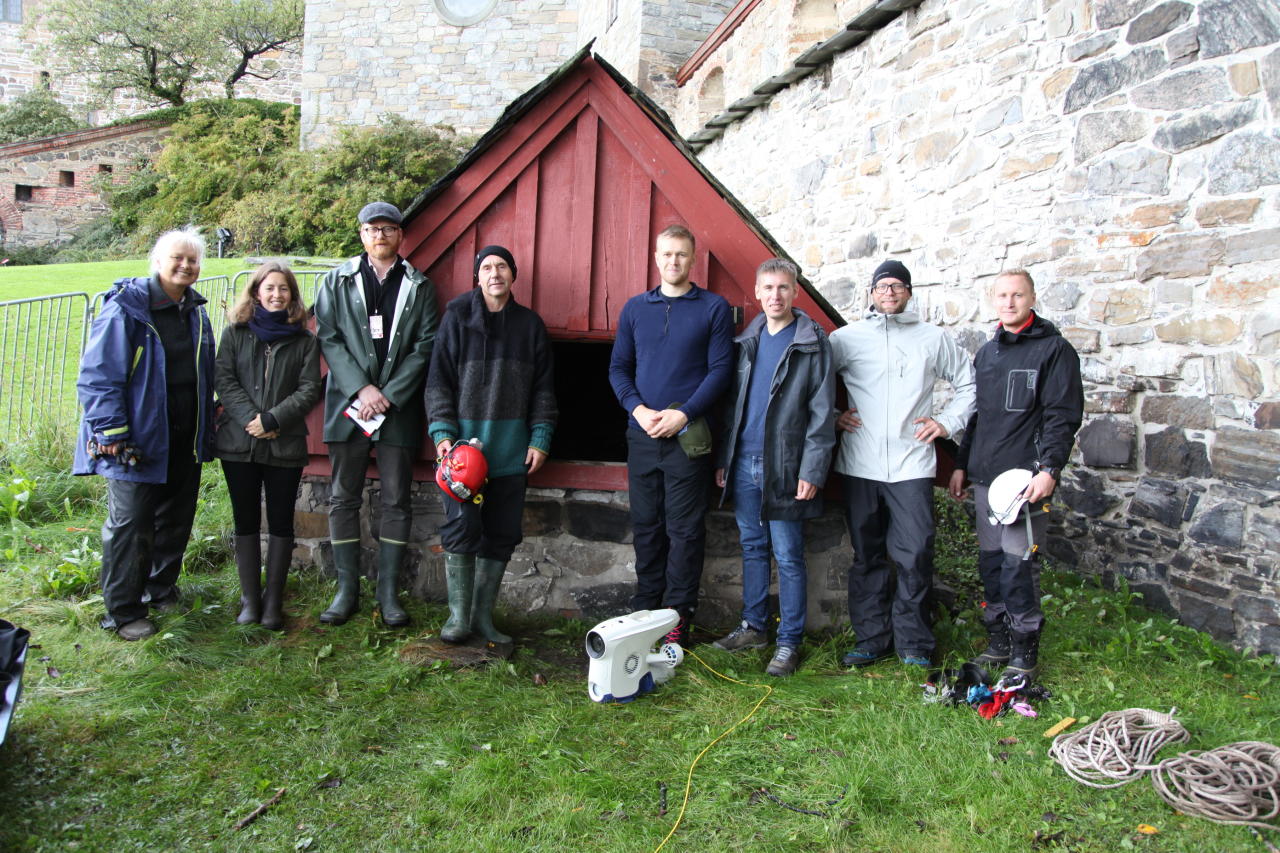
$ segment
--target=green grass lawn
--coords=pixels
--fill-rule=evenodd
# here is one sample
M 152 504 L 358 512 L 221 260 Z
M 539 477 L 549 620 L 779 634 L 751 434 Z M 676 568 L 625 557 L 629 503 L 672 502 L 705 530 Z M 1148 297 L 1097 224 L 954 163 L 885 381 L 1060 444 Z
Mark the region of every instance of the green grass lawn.
M 0 850 L 251 850 L 644 851 L 656 848 L 675 822 L 691 762 L 712 740 L 749 712 L 763 694 L 765 651 L 734 656 L 700 644 L 693 651 L 711 666 L 748 684 L 729 684 L 689 658 L 667 685 L 627 706 L 600 706 L 587 699 L 581 622 L 498 616 L 519 640 L 512 662 L 462 670 L 404 662 L 398 653 L 409 640 L 438 631 L 447 613 L 441 604 L 410 601 L 411 630 L 385 630 L 371 620 L 368 585 L 359 617 L 337 629 L 316 622 L 333 584 L 310 570 L 290 578 L 285 634 L 236 625 L 234 569 L 227 563 L 228 510 L 217 469 L 207 470 L 181 612 L 160 617 L 157 637 L 129 645 L 96 628 L 102 600 L 93 593 L 102 483 L 59 475 L 19 454 L 14 463 L 36 487 L 11 521 L 0 514 L 0 599 L 4 617 L 33 630 L 23 698 L 0 761 Z M 1037 718 L 981 719 L 973 710 L 923 704 L 918 674 L 893 662 L 856 674 L 838 666 L 850 636 L 813 637 L 798 676 L 777 682 L 757 713 L 708 752 L 695 769 L 687 812 L 666 850 L 941 851 L 1073 850 L 1210 851 L 1264 849 L 1248 830 L 1173 813 L 1143 779 L 1111 792 L 1080 787 L 1047 758 L 1044 730 L 1066 715 L 1086 722 L 1111 709 L 1176 707 L 1192 738 L 1184 749 L 1280 738 L 1280 699 L 1273 661 L 1245 657 L 1141 607 L 1123 592 L 1109 592 L 1066 574 L 1046 575 L 1045 683 L 1054 693 Z M 955 660 L 971 653 L 979 633 L 972 608 L 939 625 L 940 640 Z M 282 787 L 282 799 L 242 831 L 232 827 Z M 954 544 L 967 538 L 946 527 L 940 538 Z
M 0 266 L 0 301 L 5 301 L 64 293 L 85 292 L 91 296 L 110 287 L 111 283 L 119 278 L 129 276 L 145 276 L 149 274 L 149 260 L 143 256 L 135 260 L 21 266 L 17 267 Z M 244 258 L 206 258 L 202 264 L 201 275 L 205 277 L 219 275 L 233 276 L 239 271 L 251 268 Z

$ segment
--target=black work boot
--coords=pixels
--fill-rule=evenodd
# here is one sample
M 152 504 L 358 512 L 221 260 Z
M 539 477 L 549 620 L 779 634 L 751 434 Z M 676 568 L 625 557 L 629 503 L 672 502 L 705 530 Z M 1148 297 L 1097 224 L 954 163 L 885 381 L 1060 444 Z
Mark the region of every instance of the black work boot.
M 406 544 L 384 541 L 380 543 L 378 558 L 378 574 L 376 588 L 376 599 L 378 603 L 383 623 L 388 627 L 401 627 L 409 624 L 409 617 L 398 602 L 396 591 L 398 576 L 407 548 Z
M 260 537 L 257 533 L 249 535 L 235 535 L 234 540 L 234 554 L 241 593 L 240 598 L 241 610 L 236 620 L 238 624 L 249 624 L 261 622 L 261 556 Z
M 1009 663 L 1011 654 L 1011 642 L 1009 628 L 1002 617 L 995 620 L 984 620 L 985 626 L 988 636 L 988 644 L 986 650 L 973 659 L 973 663 L 989 670 Z
M 1010 630 L 1011 654 L 1009 663 L 1001 675 L 1001 680 L 1010 680 L 1021 676 L 1029 684 L 1034 680 L 1039 671 L 1038 662 L 1038 648 L 1040 636 L 1040 631 L 1023 633 Z
M 331 604 L 319 617 L 321 622 L 334 625 L 343 625 L 359 607 L 359 559 L 360 543 L 356 541 L 332 544 L 332 549 L 337 577 L 337 592 Z
M 471 631 L 471 618 L 474 577 L 476 566 L 476 558 L 474 554 L 445 553 L 445 569 L 447 588 L 447 597 L 450 615 L 439 635 L 443 641 L 451 643 L 460 643 L 469 638 Z
M 285 622 L 285 617 L 282 611 L 284 591 L 290 567 L 294 543 L 292 537 L 269 536 L 266 561 L 266 579 L 262 597 L 262 613 L 261 624 L 266 628 L 272 630 L 283 630 Z
M 504 644 L 513 642 L 511 637 L 497 630 L 492 621 L 492 613 L 506 568 L 506 563 L 490 558 L 477 557 L 475 561 L 475 576 L 471 606 L 471 630 L 494 644 Z

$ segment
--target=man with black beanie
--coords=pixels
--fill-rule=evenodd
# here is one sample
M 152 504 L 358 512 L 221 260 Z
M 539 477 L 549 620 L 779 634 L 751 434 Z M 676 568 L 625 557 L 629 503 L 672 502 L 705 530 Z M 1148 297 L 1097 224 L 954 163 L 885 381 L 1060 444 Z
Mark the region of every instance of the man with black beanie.
M 850 407 L 836 422 L 842 433 L 835 466 L 841 477 L 854 556 L 848 582 L 849 611 L 858 644 L 842 658 L 845 666 L 866 666 L 891 656 L 895 651 L 904 664 L 927 667 L 935 653 L 935 643 L 927 606 L 932 585 L 934 535 L 933 490 L 936 462 L 933 441 L 962 430 L 974 408 L 974 379 L 969 355 L 943 330 L 922 320 L 912 307 L 911 273 L 900 261 L 888 260 L 876 267 L 870 286 L 870 308 L 862 320 L 841 328 L 831 336 L 834 367 L 845 385 Z M 937 379 L 947 380 L 956 391 L 949 405 L 934 415 L 933 391 Z M 892 564 L 898 566 L 895 585 Z

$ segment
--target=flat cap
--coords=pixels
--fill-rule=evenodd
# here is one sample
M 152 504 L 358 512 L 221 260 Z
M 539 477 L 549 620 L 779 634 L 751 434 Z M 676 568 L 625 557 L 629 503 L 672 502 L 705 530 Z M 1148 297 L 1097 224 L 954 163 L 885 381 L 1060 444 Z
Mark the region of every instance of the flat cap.
M 376 220 L 387 220 L 397 225 L 401 225 L 403 218 L 401 211 L 393 205 L 387 202 L 377 201 L 368 204 L 361 209 L 358 215 L 359 224 L 366 224 Z

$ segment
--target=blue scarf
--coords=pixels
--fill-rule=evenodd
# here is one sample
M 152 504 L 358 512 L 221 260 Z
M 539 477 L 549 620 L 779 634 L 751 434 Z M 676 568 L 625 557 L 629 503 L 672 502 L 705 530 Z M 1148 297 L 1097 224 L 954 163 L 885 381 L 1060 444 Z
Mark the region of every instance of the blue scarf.
M 294 335 L 305 333 L 305 328 L 303 324 L 295 324 L 288 322 L 288 310 L 269 311 L 259 304 L 254 307 L 253 315 L 248 324 L 250 330 L 263 342 L 269 344 Z

